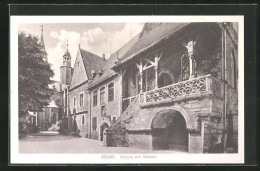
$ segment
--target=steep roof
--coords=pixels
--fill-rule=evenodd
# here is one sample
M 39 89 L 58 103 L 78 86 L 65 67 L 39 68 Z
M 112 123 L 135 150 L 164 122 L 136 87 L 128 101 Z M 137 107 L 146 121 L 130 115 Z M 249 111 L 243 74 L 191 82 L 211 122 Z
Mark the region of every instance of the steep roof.
M 82 49 L 80 49 L 80 51 L 84 65 L 88 78 L 89 79 L 93 79 L 91 72 L 91 70 L 95 70 L 96 72 L 100 71 L 101 67 L 102 69 L 104 64 L 105 64 L 106 60 L 103 58 L 90 52 L 86 51 Z
M 144 35 L 142 30 L 142 34 L 139 39 L 132 47 L 129 51 L 122 56 L 117 65 L 121 64 L 129 60 L 135 56 L 139 53 L 154 45 L 164 38 L 165 38 L 172 35 L 177 31 L 189 24 L 190 23 L 165 23 L 158 25 L 150 30 L 145 31 Z
M 94 79 L 89 86 L 89 87 L 93 87 L 95 85 L 112 76 L 116 74 L 114 70 L 110 69 L 116 64 L 114 63 L 118 62 L 118 59 L 122 58 L 127 51 L 132 48 L 133 45 L 138 41 L 140 34 L 137 35 L 123 46 L 111 55 L 102 68 L 103 68 L 104 71 L 102 76 L 101 77 L 97 76 Z

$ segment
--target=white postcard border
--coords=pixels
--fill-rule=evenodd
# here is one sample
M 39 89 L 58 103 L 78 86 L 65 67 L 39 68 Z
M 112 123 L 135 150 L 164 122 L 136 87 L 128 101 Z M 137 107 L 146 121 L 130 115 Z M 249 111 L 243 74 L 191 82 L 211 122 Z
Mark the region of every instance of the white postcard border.
M 233 15 L 235 16 L 11 16 L 10 19 L 10 107 L 10 111 L 9 115 L 10 119 L 10 163 L 13 164 L 112 164 L 133 163 L 131 164 L 149 163 L 153 164 L 160 163 L 174 164 L 175 163 L 203 163 L 207 164 L 218 163 L 244 163 L 244 16 Z M 126 22 L 130 23 L 157 22 L 239 22 L 238 41 L 239 64 L 238 93 L 238 153 L 236 154 L 156 154 L 113 154 L 114 159 L 108 159 L 106 158 L 102 159 L 102 155 L 109 155 L 107 154 L 20 154 L 19 151 L 18 128 L 18 29 L 19 23 L 124 23 Z M 129 159 L 123 158 L 124 155 L 129 157 Z M 149 156 L 155 156 L 155 158 L 149 158 Z M 130 156 L 134 157 L 132 160 Z

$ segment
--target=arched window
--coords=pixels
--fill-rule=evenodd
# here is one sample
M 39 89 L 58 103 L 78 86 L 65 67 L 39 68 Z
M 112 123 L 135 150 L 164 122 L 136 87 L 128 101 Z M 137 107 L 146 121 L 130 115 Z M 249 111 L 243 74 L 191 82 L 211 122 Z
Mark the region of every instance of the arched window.
M 94 91 L 93 94 L 93 106 L 97 106 L 97 91 Z
M 108 100 L 109 102 L 114 100 L 114 83 L 110 83 L 108 86 Z
M 105 92 L 105 88 L 104 87 L 100 89 L 100 104 L 104 104 L 104 98 Z
M 189 59 L 188 55 L 183 55 L 181 59 L 181 66 L 182 76 L 182 80 L 188 80 L 189 78 L 190 71 L 188 70 L 190 69 L 189 66 Z

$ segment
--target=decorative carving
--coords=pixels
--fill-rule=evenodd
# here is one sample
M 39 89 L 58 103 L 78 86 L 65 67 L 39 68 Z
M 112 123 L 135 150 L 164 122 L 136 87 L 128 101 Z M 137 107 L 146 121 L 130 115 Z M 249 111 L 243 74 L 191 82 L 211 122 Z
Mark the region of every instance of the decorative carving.
M 194 79 L 178 83 L 158 89 L 149 91 L 144 94 L 146 94 L 145 97 L 146 102 L 155 102 L 160 100 L 164 100 L 166 99 L 180 97 L 189 95 L 193 94 L 204 93 L 207 91 L 206 86 L 207 86 L 206 81 L 206 77 L 202 77 L 200 78 Z

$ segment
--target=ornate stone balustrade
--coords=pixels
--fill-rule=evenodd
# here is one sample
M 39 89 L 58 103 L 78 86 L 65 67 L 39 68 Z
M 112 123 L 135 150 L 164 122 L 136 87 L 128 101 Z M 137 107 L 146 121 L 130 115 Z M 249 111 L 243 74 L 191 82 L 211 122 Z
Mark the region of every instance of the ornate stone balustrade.
M 210 75 L 206 75 L 204 76 L 184 81 L 177 83 L 164 87 L 157 89 L 151 90 L 146 92 L 140 93 L 140 103 L 146 102 L 148 103 L 152 102 L 156 102 L 162 100 L 172 99 L 182 97 L 187 97 L 198 94 L 202 94 L 211 93 L 217 96 L 221 97 L 222 93 L 222 83 L 218 80 Z

